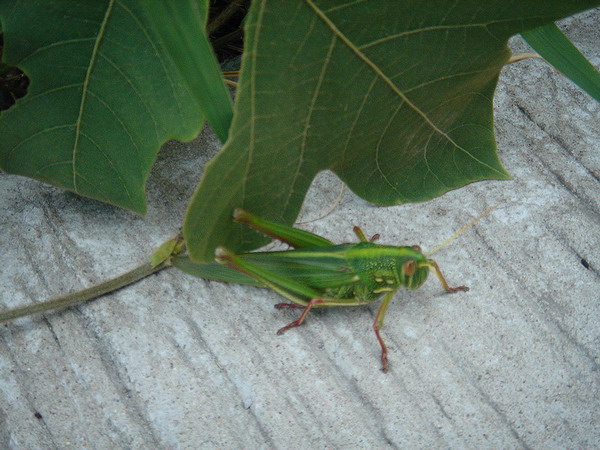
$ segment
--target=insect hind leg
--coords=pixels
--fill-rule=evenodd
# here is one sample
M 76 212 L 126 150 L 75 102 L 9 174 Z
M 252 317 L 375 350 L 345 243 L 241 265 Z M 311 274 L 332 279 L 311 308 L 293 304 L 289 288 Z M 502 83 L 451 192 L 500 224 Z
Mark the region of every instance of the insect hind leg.
M 308 313 L 309 313 L 313 306 L 324 302 L 324 300 L 320 298 L 315 298 L 308 302 L 303 311 L 298 319 L 283 327 L 278 330 L 276 334 L 280 335 L 284 332 L 289 329 L 297 326 L 302 325 Z M 291 305 L 289 304 L 279 304 L 282 305 Z
M 274 305 L 274 307 L 278 309 L 286 308 L 290 308 L 303 309 L 307 306 L 294 303 L 279 303 Z
M 277 332 L 278 335 L 282 334 L 289 329 L 303 324 L 306 317 L 313 307 L 351 306 L 355 306 L 368 303 L 370 301 L 363 301 L 351 298 L 347 299 L 329 298 L 324 297 L 322 298 L 318 297 L 311 300 L 304 306 L 291 303 L 281 303 L 274 306 L 278 308 L 288 307 L 295 308 L 305 308 L 298 319 L 281 328 Z

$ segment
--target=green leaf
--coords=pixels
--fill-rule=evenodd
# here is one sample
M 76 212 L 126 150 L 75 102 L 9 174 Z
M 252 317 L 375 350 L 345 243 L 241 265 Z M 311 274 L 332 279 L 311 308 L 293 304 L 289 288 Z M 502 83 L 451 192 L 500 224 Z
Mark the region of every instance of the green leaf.
M 145 0 L 143 3 L 151 22 L 155 24 L 156 31 L 161 37 L 166 47 L 172 55 L 175 65 L 190 87 L 190 91 L 206 115 L 212 128 L 222 142 L 226 141 L 233 112 L 231 97 L 224 83 L 222 75 L 211 45 L 204 33 L 208 0 L 179 0 L 175 2 L 167 2 L 163 0 Z M 203 3 L 202 12 L 198 11 L 198 3 Z M 198 26 L 199 21 L 203 26 Z
M 545 26 L 522 32 L 522 36 L 532 48 L 559 71 L 570 79 L 591 96 L 600 102 L 600 74 L 588 60 L 579 51 L 554 23 Z
M 137 0 L 115 0 L 74 2 L 70 0 L 27 1 L 14 8 L 14 2 L 0 2 L 0 16 L 4 33 L 4 60 L 24 71 L 31 80 L 28 94 L 0 116 L 0 168 L 8 172 L 28 176 L 97 199 L 142 213 L 146 211 L 145 184 L 161 144 L 169 139 L 192 140 L 198 133 L 203 121 L 201 112 L 148 21 Z M 190 20 L 181 26 L 199 28 L 206 22 L 206 6 L 195 11 L 194 20 Z M 190 54 L 188 58 L 197 58 L 203 55 Z
M 260 246 L 266 239 L 230 220 L 234 208 L 241 207 L 274 222 L 292 224 L 313 178 L 320 170 L 331 169 L 359 196 L 382 205 L 425 201 L 476 180 L 510 178 L 497 158 L 493 130 L 493 96 L 500 70 L 510 56 L 506 41 L 513 35 L 598 4 L 598 0 L 490 0 L 485 2 L 472 0 L 389 0 L 355 1 L 309 0 L 277 1 L 255 0 L 248 19 L 242 71 L 230 138 L 221 153 L 208 166 L 187 213 L 184 232 L 191 259 L 201 262 L 212 261 L 214 248 L 221 243 L 238 252 Z

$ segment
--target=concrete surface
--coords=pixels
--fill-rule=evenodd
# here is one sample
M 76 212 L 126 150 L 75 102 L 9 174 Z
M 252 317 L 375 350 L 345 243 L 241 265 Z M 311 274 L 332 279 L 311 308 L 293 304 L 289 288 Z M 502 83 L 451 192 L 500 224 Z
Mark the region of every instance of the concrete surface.
M 392 304 L 383 333 L 390 348 L 390 372 L 379 372 L 379 349 L 370 326 L 377 306 L 315 312 L 305 326 L 277 337 L 274 331 L 297 316 L 295 311 L 277 311 L 271 306 L 281 299 L 267 290 L 202 281 L 170 269 L 117 293 L 62 313 L 0 326 L 0 448 L 8 448 L 464 448 L 591 448 L 600 446 L 599 356 L 600 330 L 600 160 L 599 105 L 543 63 L 531 60 L 504 69 L 497 97 L 497 136 L 501 158 L 514 180 L 477 183 L 425 204 L 375 208 L 346 191 L 339 206 L 327 217 L 303 226 L 338 241 L 352 240 L 352 225 L 361 225 L 367 233 L 382 233 L 382 242 L 433 247 L 491 205 L 501 203 L 495 212 L 435 256 L 451 283 L 470 285 L 471 292 L 446 296 L 433 276 L 420 291 L 400 293 Z M 82 288 L 132 268 L 146 258 L 154 247 L 175 233 L 204 163 L 219 148 L 207 133 L 192 144 L 167 144 L 149 183 L 149 214 L 144 218 L 16 176 L 0 175 L 0 304 L 4 307 L 21 305 Z M 568 32 L 596 65 L 600 66 L 599 10 L 565 21 Z M 302 219 L 309 220 L 327 210 L 340 188 L 336 177 L 323 174 L 310 192 Z M 527 48 L 516 39 L 517 50 Z

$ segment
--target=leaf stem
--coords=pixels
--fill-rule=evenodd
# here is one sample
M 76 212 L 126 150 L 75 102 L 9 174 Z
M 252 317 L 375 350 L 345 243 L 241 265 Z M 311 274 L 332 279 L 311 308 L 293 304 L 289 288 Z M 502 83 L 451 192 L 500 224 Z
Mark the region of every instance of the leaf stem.
M 521 54 L 512 55 L 509 60 L 505 63 L 505 65 L 509 65 L 529 58 L 539 59 L 543 61 L 545 59 L 538 54 L 536 53 L 519 53 Z
M 171 266 L 170 259 L 169 259 L 154 267 L 149 263 L 145 263 L 137 267 L 132 270 L 107 281 L 73 293 L 57 297 L 38 303 L 15 308 L 0 312 L 0 322 L 12 320 L 21 317 L 53 310 L 61 310 L 102 296 L 134 283 L 148 276 Z

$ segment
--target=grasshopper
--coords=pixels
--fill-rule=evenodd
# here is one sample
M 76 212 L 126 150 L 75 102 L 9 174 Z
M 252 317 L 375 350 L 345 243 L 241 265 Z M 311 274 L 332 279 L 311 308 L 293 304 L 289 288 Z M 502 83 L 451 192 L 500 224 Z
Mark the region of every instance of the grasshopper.
M 302 324 L 312 308 L 365 305 L 384 297 L 373 322 L 373 329 L 381 349 L 381 362 L 383 372 L 388 370 L 387 348 L 380 333 L 389 304 L 399 288 L 418 289 L 425 281 L 431 269 L 435 273 L 445 291 L 451 293 L 469 290 L 466 286 L 450 287 L 436 262 L 427 256 L 418 245 L 408 246 L 391 246 L 374 243 L 378 235 L 368 239 L 359 227 L 354 227 L 354 232 L 359 239 L 358 243 L 337 245 L 322 237 L 312 233 L 265 220 L 241 209 L 235 209 L 232 219 L 289 245 L 293 249 L 282 251 L 256 252 L 237 254 L 222 246 L 216 247 L 214 264 L 195 264 L 184 258 L 175 258 L 173 264 L 186 272 L 203 278 L 251 285 L 270 288 L 292 303 L 277 303 L 276 308 L 299 308 L 303 309 L 298 319 L 279 329 L 277 335 Z

